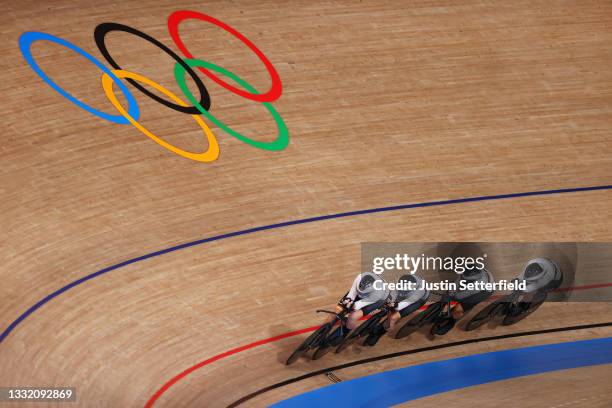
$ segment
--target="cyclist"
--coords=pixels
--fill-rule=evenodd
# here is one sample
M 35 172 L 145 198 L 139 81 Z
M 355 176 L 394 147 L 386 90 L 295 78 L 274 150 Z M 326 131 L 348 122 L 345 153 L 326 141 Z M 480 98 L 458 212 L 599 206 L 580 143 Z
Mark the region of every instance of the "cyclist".
M 385 281 L 381 276 L 370 272 L 365 272 L 357 275 L 352 284 L 351 288 L 347 293 L 338 303 L 336 307 L 336 313 L 340 313 L 344 310 L 349 310 L 345 329 L 341 325 L 327 337 L 325 344 L 321 347 L 337 346 L 348 333 L 357 326 L 360 319 L 364 316 L 368 315 L 383 306 L 387 300 L 390 293 Z M 380 283 L 374 284 L 378 281 Z
M 423 285 L 423 279 L 417 275 L 407 274 L 402 276 L 398 279 L 398 283 L 403 283 L 404 288 L 400 290 L 396 290 L 393 297 L 393 311 L 388 318 L 382 321 L 377 326 L 373 328 L 371 333 L 364 342 L 364 345 L 370 346 L 374 346 L 383 335 L 393 328 L 400 319 L 407 316 L 416 311 L 427 302 L 430 293 Z
M 515 316 L 525 311 L 534 303 L 542 301 L 546 298 L 547 293 L 559 287 L 563 279 L 563 274 L 557 265 L 551 260 L 547 258 L 536 258 L 528 261 L 523 271 L 516 280 L 525 282 L 526 286 L 525 290 L 523 290 L 518 302 L 515 302 L 510 306 L 509 315 Z
M 457 320 L 461 319 L 464 315 L 474 308 L 478 304 L 489 298 L 492 294 L 494 290 L 459 289 L 452 294 L 453 298 L 457 302 L 453 309 L 453 317 Z M 494 283 L 494 279 L 491 273 L 485 269 L 472 268 L 459 275 L 457 282 L 458 288 L 461 281 L 468 283 L 475 282 Z
M 489 298 L 493 294 L 493 290 L 479 289 L 461 289 L 460 282 L 471 283 L 478 282 L 489 283 L 493 283 L 494 279 L 491 273 L 485 269 L 471 268 L 458 276 L 456 282 L 458 290 L 449 292 L 449 296 L 456 302 L 451 311 L 450 316 L 443 318 L 437 329 L 435 334 L 440 335 L 444 335 L 454 327 L 455 323 L 478 304 Z
M 526 293 L 532 293 L 538 291 L 548 292 L 559 287 L 562 281 L 563 277 L 562 273 L 558 266 L 551 260 L 547 258 L 536 258 L 529 261 L 525 267 L 524 271 L 517 279 L 526 281 Z

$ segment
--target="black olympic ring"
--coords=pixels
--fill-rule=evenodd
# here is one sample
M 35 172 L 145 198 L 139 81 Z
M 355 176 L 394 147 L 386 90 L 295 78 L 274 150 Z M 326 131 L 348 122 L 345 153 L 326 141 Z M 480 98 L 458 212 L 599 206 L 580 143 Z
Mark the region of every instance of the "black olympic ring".
M 205 86 L 201 80 L 186 62 L 169 48 L 154 38 L 138 30 L 128 26 L 116 23 L 101 23 L 95 28 L 94 35 L 95 42 L 103 56 L 114 69 L 122 69 L 111 56 L 105 44 L 105 37 L 109 32 L 116 31 L 123 31 L 140 37 L 155 45 L 164 51 L 185 68 L 196 84 L 201 95 L 200 105 L 208 111 L 211 105 L 210 96 Z M 160 97 L 147 89 L 132 79 L 126 78 L 129 83 L 150 97 L 168 107 L 177 111 L 194 115 L 201 115 L 201 112 L 194 106 L 189 107 L 178 105 Z

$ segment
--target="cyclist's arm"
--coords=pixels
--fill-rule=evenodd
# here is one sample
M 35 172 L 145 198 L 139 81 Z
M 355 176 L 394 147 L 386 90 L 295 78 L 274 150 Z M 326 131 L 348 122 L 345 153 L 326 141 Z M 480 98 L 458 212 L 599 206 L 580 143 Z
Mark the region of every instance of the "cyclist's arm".
M 360 281 L 360 275 L 357 275 L 352 284 L 351 288 L 348 293 L 345 297 L 347 297 L 353 300 L 356 299 L 357 293 L 357 288 Z
M 357 295 L 357 287 L 359 283 L 360 279 L 360 274 L 355 279 L 350 289 L 341 299 L 336 307 L 336 312 L 339 313 L 346 309 L 350 309 L 354 303 L 355 299 Z
M 336 309 L 336 313 L 341 313 L 344 309 L 348 309 L 352 304 L 353 303 L 353 299 L 348 297 L 349 293 L 348 291 L 338 302 L 335 308 Z

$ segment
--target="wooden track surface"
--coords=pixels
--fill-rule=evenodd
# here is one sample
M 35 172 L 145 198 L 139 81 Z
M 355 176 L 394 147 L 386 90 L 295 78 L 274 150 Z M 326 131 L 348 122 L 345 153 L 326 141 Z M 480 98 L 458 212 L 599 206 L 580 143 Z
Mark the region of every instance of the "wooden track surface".
M 5 2 L 0 16 L 3 138 L 0 147 L 0 326 L 2 330 L 35 302 L 76 279 L 122 261 L 196 239 L 277 222 L 367 208 L 486 195 L 612 184 L 612 1 L 419 1 L 415 2 L 343 1 L 131 1 L 106 3 L 85 1 Z M 373 241 L 612 241 L 612 192 L 608 190 L 414 209 L 318 222 L 262 232 L 189 248 L 127 266 L 85 283 L 56 298 L 28 317 L 0 345 L 0 386 L 75 386 L 82 407 L 139 407 L 171 377 L 202 360 L 240 345 L 319 323 L 314 309 L 333 305 L 359 269 L 360 242 Z M 284 93 L 274 104 L 288 125 L 292 141 L 284 152 L 268 152 L 249 147 L 211 125 L 221 145 L 220 160 L 209 164 L 191 162 L 160 147 L 131 126 L 112 124 L 84 112 L 49 88 L 28 66 L 19 52 L 18 37 L 24 31 L 44 31 L 66 39 L 98 57 L 92 31 L 99 22 L 114 21 L 136 27 L 175 49 L 166 27 L 167 16 L 178 8 L 202 11 L 230 24 L 251 39 L 275 65 L 283 81 Z M 228 358 L 198 371 L 171 388 L 155 405 L 161 407 L 224 406 L 261 386 L 342 361 L 409 348 L 387 338 L 375 350 L 353 351 L 315 363 L 301 362 L 287 369 L 280 362 L 299 341 L 294 337 Z M 180 33 L 194 55 L 227 68 L 263 91 L 271 84 L 263 66 L 246 47 L 226 33 L 202 22 L 187 22 Z M 114 112 L 101 89 L 99 69 L 57 45 L 40 42 L 32 50 L 43 70 L 82 101 L 107 112 Z M 174 61 L 154 46 L 125 33 L 110 33 L 108 47 L 123 68 L 144 74 L 180 94 L 172 75 Z M 273 140 L 276 128 L 267 110 L 206 80 L 215 116 L 258 140 Z M 191 151 L 207 148 L 200 128 L 189 116 L 175 112 L 133 90 L 142 112 L 142 123 L 167 140 Z M 568 401 L 567 376 L 593 379 L 577 384 L 577 400 L 603 394 L 587 406 L 608 406 L 612 401 L 607 374 L 598 368 L 541 376 L 547 394 L 529 403 L 552 407 Z M 612 320 L 611 303 L 549 306 L 511 330 L 521 330 L 557 326 Z M 476 346 L 354 369 L 347 376 L 478 352 Z M 520 379 L 477 387 L 479 398 L 508 398 L 531 381 Z M 269 403 L 330 382 L 320 377 L 253 400 L 254 405 Z M 610 328 L 533 338 L 527 344 L 610 336 Z M 469 389 L 420 401 L 424 407 L 449 401 L 458 408 L 475 404 Z M 493 350 L 526 344 L 517 340 L 486 346 Z M 421 337 L 413 346 L 427 344 Z

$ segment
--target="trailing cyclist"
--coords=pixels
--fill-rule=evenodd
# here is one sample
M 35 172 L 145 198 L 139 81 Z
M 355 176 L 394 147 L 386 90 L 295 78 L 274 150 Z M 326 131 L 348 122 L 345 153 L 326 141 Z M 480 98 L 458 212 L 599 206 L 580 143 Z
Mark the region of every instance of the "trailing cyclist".
M 455 291 L 451 291 L 449 295 L 455 303 L 452 307 L 450 315 L 444 318 L 437 326 L 433 334 L 444 335 L 454 327 L 457 321 L 462 318 L 478 304 L 488 299 L 493 294 L 493 290 L 480 289 L 482 290 L 462 289 Z M 458 289 L 462 287 L 460 284 L 462 281 L 466 283 L 482 282 L 483 283 L 493 283 L 494 279 L 491 273 L 485 269 L 471 268 L 458 276 L 456 281 Z
M 525 282 L 525 288 L 522 292 L 517 300 L 511 303 L 508 312 L 508 316 L 517 316 L 525 312 L 535 304 L 541 304 L 545 299 L 549 292 L 559 287 L 563 279 L 563 274 L 557 265 L 551 260 L 547 258 L 536 258 L 528 261 L 523 271 L 516 279 Z

